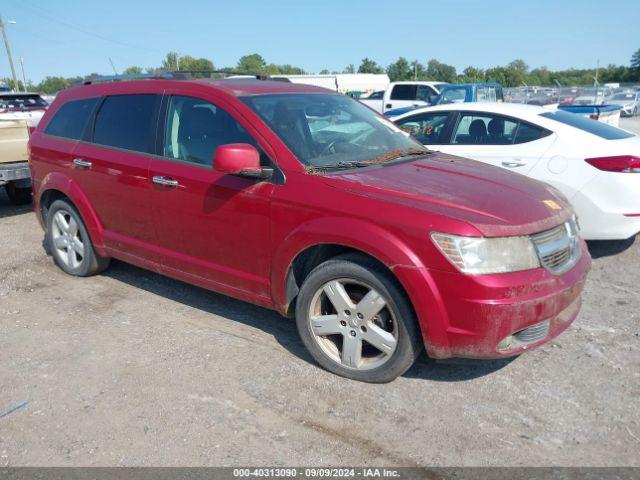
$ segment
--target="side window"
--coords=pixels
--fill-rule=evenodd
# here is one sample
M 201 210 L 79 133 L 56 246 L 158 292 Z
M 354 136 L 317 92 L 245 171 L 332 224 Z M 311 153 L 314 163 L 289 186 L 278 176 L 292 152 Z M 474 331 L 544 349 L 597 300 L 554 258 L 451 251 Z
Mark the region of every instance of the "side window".
M 117 95 L 107 97 L 99 109 L 95 123 L 93 142 L 97 144 L 146 153 L 153 153 L 155 117 L 159 96 L 152 94 L 136 94 L 132 95 Z
M 390 100 L 415 100 L 416 96 L 416 85 L 406 84 L 399 84 L 394 86 L 391 95 Z
M 441 103 L 445 104 L 454 103 L 464 103 L 466 98 L 466 90 L 463 88 L 452 88 L 446 90 L 443 94 Z
M 99 99 L 97 98 L 86 98 L 88 99 L 75 100 L 62 105 L 48 124 L 45 130 L 46 134 L 78 140 L 82 138 L 86 129 L 88 122 Z
M 434 89 L 426 85 L 418 85 L 417 88 L 416 99 L 422 101 L 429 102 L 431 101 L 431 97 L 437 95 Z
M 490 87 L 478 87 L 477 92 L 477 102 L 496 102 L 497 100 L 495 87 Z
M 400 128 L 410 134 L 421 143 L 427 145 L 433 145 L 442 144 L 444 140 L 441 138 L 445 128 L 446 122 L 449 116 L 449 113 L 427 113 L 410 116 L 399 121 L 396 123 Z
M 520 122 L 515 135 L 514 144 L 520 144 L 530 142 L 544 137 L 550 134 L 548 130 L 529 124 L 524 123 Z
M 452 143 L 462 145 L 504 145 L 513 143 L 514 135 L 516 131 L 517 123 L 511 120 L 497 115 L 485 114 L 462 113 L 456 128 Z
M 245 128 L 223 109 L 205 100 L 183 96 L 172 96 L 169 101 L 167 113 L 164 147 L 164 155 L 169 158 L 210 166 L 215 152 L 219 145 L 234 143 L 248 143 L 258 148 L 258 144 Z

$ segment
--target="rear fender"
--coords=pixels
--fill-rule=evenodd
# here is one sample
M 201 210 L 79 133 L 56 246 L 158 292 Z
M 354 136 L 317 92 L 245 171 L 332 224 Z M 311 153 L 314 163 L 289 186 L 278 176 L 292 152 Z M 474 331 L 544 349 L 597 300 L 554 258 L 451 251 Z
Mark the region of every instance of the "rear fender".
M 60 192 L 67 196 L 73 203 L 82 217 L 93 244 L 98 254 L 105 256 L 108 255 L 104 249 L 103 233 L 104 229 L 97 214 L 91 205 L 87 197 L 79 185 L 70 178 L 59 172 L 51 172 L 43 179 L 38 188 L 36 199 L 37 214 L 41 214 L 41 202 L 43 194 L 49 190 L 55 190 Z M 42 218 L 43 223 L 46 227 L 46 220 Z

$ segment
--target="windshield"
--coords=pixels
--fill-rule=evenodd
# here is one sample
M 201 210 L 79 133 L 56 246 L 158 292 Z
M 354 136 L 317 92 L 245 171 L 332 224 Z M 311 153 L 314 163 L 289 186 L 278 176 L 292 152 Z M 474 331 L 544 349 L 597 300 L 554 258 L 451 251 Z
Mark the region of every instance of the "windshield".
M 459 88 L 452 88 L 445 91 L 442 96 L 442 100 L 440 103 L 444 104 L 455 103 L 464 103 L 466 96 L 466 89 L 463 87 Z
M 617 94 L 612 97 L 613 100 L 632 100 L 635 98 L 635 94 L 631 93 L 620 93 L 622 94 Z
M 8 95 L 6 96 L 0 96 L 0 108 L 5 109 L 13 109 L 17 110 L 24 109 L 43 108 L 48 106 L 47 102 L 37 95 Z
M 596 120 L 590 119 L 580 115 L 559 110 L 539 114 L 542 116 L 576 128 L 604 139 L 611 140 L 615 140 L 633 137 L 634 135 L 623 130 Z
M 383 163 L 406 155 L 427 154 L 429 151 L 392 123 L 381 117 L 364 105 L 345 96 L 333 94 L 276 94 L 245 97 L 240 99 L 262 118 L 304 165 L 311 167 L 335 167 L 344 168 L 363 163 Z

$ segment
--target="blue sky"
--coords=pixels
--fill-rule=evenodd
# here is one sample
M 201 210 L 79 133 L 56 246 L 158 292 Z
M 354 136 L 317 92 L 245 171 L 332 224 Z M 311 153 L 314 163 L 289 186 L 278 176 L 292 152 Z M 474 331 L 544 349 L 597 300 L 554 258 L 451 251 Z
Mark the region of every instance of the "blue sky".
M 203 56 L 212 59 L 216 67 L 233 66 L 241 55 L 257 52 L 273 63 L 290 63 L 315 73 L 322 69 L 341 70 L 351 62 L 357 66 L 363 57 L 369 57 L 386 66 L 400 56 L 425 62 L 432 57 L 453 65 L 460 70 L 470 65 L 486 68 L 521 58 L 533 67 L 546 66 L 552 69 L 593 67 L 598 59 L 601 64 L 628 64 L 632 53 L 640 47 L 639 10 L 637 0 L 613 1 L 568 0 L 490 1 L 420 1 L 416 2 L 339 0 L 239 0 L 222 2 L 201 0 L 111 0 L 98 2 L 85 0 L 0 0 L 0 12 L 5 20 L 15 20 L 18 24 L 6 26 L 15 58 L 24 57 L 27 78 L 36 82 L 48 75 L 82 75 L 92 72 L 111 73 L 109 56 L 119 71 L 131 65 L 158 66 L 167 51 L 174 50 L 182 55 Z M 10 74 L 5 52 L 0 49 L 0 78 Z

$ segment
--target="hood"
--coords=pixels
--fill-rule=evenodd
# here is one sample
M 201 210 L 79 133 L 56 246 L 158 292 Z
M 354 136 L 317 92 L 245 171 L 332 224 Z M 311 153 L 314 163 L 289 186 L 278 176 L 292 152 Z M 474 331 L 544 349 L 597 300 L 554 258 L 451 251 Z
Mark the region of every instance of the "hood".
M 566 198 L 554 188 L 516 173 L 475 161 L 440 153 L 416 161 L 369 167 L 354 171 L 333 173 L 322 177 L 330 185 L 377 199 L 396 202 L 430 213 L 446 216 L 472 225 L 485 236 L 499 236 L 532 234 L 552 228 L 565 221 L 572 215 L 572 210 Z

